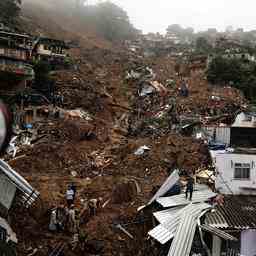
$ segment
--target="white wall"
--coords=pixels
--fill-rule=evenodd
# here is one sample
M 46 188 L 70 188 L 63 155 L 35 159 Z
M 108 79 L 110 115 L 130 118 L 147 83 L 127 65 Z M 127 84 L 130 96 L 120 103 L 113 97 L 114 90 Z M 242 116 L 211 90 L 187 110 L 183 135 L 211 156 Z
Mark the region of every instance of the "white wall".
M 217 171 L 215 185 L 216 189 L 220 191 L 220 193 L 227 194 L 235 194 L 252 195 L 256 195 L 256 155 L 241 154 L 227 153 L 215 153 L 214 159 L 216 170 Z M 234 167 L 235 163 L 250 163 L 251 168 L 250 175 L 250 179 L 246 180 L 242 180 L 234 179 Z
M 241 255 L 246 256 L 255 256 L 256 254 L 256 243 L 255 245 L 256 237 L 256 230 L 249 229 L 241 232 Z
M 252 120 L 250 121 L 246 121 L 246 114 L 242 112 L 238 115 L 237 116 L 235 121 L 232 125 L 232 127 L 255 127 L 256 117 L 252 116 Z
M 42 44 L 40 44 L 38 48 L 38 54 L 47 55 L 51 55 L 52 51 L 50 50 L 48 50 L 44 49 L 44 45 Z

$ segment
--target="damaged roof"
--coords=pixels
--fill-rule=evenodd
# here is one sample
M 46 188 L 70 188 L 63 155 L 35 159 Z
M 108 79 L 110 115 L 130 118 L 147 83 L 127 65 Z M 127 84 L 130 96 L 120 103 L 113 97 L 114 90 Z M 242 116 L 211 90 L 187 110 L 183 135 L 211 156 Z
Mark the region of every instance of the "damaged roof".
M 192 202 L 187 199 L 186 200 L 185 194 L 179 194 L 179 195 L 168 197 L 161 197 L 157 199 L 157 202 L 164 207 L 172 207 L 184 205 L 187 205 L 191 203 Z M 208 200 L 211 198 L 215 197 L 217 194 L 208 189 L 208 190 L 199 191 L 195 191 L 193 194 L 192 203 L 194 203 L 203 202 Z
M 7 163 L 2 160 L 0 160 L 0 172 L 2 172 L 14 185 L 18 191 L 17 197 L 18 201 L 25 205 L 27 207 L 28 207 L 35 202 L 34 201 L 39 197 L 39 192 L 34 189 L 27 181 L 10 167 Z
M 236 241 L 237 241 L 239 240 L 235 237 L 221 230 L 214 227 L 213 227 L 203 224 L 198 227 L 205 231 L 213 234 L 225 240 Z
M 205 220 L 205 224 L 210 225 L 208 226 L 224 229 L 233 229 L 242 230 L 250 228 L 256 228 L 256 196 L 231 196 L 229 197 L 225 197 L 224 205 L 218 205 L 215 207 L 215 211 L 207 213 Z
M 160 197 L 167 193 L 179 180 L 179 170 L 174 170 L 174 171 L 166 180 L 157 192 L 149 202 L 148 204 L 150 204 Z
M 181 220 L 174 238 L 173 240 L 169 251 L 168 256 L 180 256 L 189 255 L 191 249 L 195 234 L 196 228 L 198 224 L 198 220 L 202 214 L 206 211 L 207 211 L 212 207 L 209 205 L 204 203 L 202 204 L 197 204 L 193 205 L 193 204 L 186 207 L 186 211 L 182 214 Z

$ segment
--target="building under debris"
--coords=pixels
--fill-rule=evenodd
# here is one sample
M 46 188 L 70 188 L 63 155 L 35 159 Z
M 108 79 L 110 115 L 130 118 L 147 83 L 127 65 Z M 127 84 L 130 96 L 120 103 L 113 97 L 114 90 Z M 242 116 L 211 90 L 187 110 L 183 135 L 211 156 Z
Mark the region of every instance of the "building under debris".
M 15 234 L 7 220 L 10 220 L 10 217 L 16 207 L 24 208 L 28 208 L 32 206 L 39 197 L 39 192 L 34 189 L 27 181 L 10 167 L 7 163 L 2 160 L 0 160 L 0 215 L 0 250 L 8 255 L 15 255 L 15 247 L 18 241 Z
M 23 81 L 32 80 L 34 77 L 34 71 L 32 65 L 30 64 L 32 49 L 32 41 L 31 37 L 27 35 L 11 33 L 11 32 L 0 31 L 0 70 L 1 80 L 4 80 L 7 84 L 10 80 L 19 81 Z M 24 88 L 25 87 L 26 83 L 23 83 Z M 20 83 L 17 84 L 20 85 Z

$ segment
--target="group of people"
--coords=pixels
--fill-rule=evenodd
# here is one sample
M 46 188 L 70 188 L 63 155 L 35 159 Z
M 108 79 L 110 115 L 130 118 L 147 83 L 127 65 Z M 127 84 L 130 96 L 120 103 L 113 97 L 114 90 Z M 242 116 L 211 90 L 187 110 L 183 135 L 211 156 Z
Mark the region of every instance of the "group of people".
M 75 207 L 74 206 L 76 191 L 76 187 L 72 182 L 72 184 L 68 186 L 68 188 L 66 192 L 66 207 L 65 205 L 53 206 L 51 210 L 49 229 L 51 231 L 62 231 L 66 230 L 72 233 L 76 232 L 77 224 Z
M 69 209 L 67 206 L 61 205 L 60 206 L 51 208 L 51 213 L 50 217 L 49 230 L 52 231 L 58 231 L 60 232 L 66 230 L 70 232 L 70 233 L 74 233 L 76 230 L 76 215 L 74 207 L 74 205 L 71 205 Z
M 75 208 L 75 202 L 77 190 L 75 184 L 73 183 L 68 186 L 65 195 L 66 205 L 63 204 L 58 206 L 53 206 L 51 209 L 49 228 L 50 231 L 67 231 L 74 234 L 78 231 L 80 223 L 86 223 L 91 216 L 96 216 L 96 210 L 100 208 L 102 201 L 102 197 L 88 200 L 84 200 L 82 209 L 79 213 Z

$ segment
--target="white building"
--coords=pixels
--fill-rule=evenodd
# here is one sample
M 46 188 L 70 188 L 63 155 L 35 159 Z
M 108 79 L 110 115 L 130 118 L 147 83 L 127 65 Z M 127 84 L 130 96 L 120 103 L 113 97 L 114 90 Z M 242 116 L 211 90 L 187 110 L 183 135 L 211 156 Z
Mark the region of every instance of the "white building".
M 216 190 L 223 194 L 227 195 L 231 194 L 236 195 L 256 195 L 256 150 L 240 149 L 239 150 L 235 149 L 233 152 L 223 151 L 212 151 L 210 152 L 214 166 L 215 164 L 216 174 L 215 186 Z
M 252 114 L 248 114 L 244 112 L 243 112 L 239 114 L 238 114 L 235 121 L 232 126 L 233 127 L 240 127 L 255 128 L 256 126 L 256 115 Z
M 255 242 L 256 234 L 256 215 L 254 214 L 256 209 L 256 121 L 256 117 L 252 114 L 240 113 L 236 118 L 235 122 L 231 126 L 216 128 L 213 133 L 216 141 L 222 142 L 232 147 L 225 150 L 210 151 L 211 158 L 216 172 L 215 187 L 218 192 L 224 196 L 224 202 L 216 206 L 215 211 L 208 214 L 205 221 L 207 225 L 224 230 L 233 234 L 238 238 L 238 242 L 233 242 L 229 244 L 217 237 L 213 235 L 212 246 L 212 256 L 221 256 L 225 246 L 226 255 L 235 255 L 256 256 L 256 250 Z

